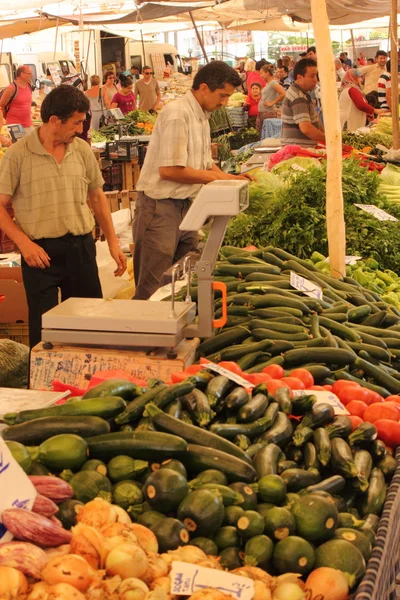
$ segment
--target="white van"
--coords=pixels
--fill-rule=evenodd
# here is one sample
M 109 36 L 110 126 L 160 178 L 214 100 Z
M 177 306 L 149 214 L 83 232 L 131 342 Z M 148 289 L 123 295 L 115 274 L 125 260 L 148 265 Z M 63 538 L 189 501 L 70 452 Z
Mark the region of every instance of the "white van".
M 53 67 L 57 70 L 60 77 L 64 77 L 77 74 L 75 64 L 68 54 L 63 52 L 57 52 L 55 53 L 50 52 L 46 53 L 30 53 L 18 55 L 13 55 L 13 61 L 14 73 L 19 66 L 24 65 L 29 66 L 33 74 L 32 79 L 33 83 L 42 81 L 46 79 L 47 71 L 49 68 Z
M 182 72 L 182 68 L 181 59 L 177 49 L 173 45 L 162 43 L 144 42 L 144 56 L 143 53 L 143 46 L 141 42 L 129 41 L 128 48 L 130 63 L 127 60 L 127 68 L 133 66 L 137 66 L 141 71 L 143 66 L 148 65 L 155 69 L 155 65 L 153 63 L 152 55 L 162 55 L 166 66 L 170 63 L 172 72 L 178 71 Z

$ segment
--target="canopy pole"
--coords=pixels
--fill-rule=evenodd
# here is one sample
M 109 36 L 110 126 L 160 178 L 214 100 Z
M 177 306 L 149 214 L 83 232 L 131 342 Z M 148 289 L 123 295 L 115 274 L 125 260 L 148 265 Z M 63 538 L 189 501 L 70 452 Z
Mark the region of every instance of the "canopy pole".
M 143 33 L 142 29 L 140 29 L 141 39 L 142 48 L 143 56 L 143 61 L 142 70 L 145 65 L 146 67 L 147 62 L 146 60 L 145 47 L 144 42 Z
M 59 21 L 57 17 L 56 24 L 56 28 L 54 45 L 53 56 L 53 61 L 55 61 L 56 53 L 57 49 L 58 35 L 59 25 Z
M 317 51 L 321 89 L 322 108 L 324 116 L 327 155 L 326 208 L 327 231 L 331 276 L 338 278 L 345 275 L 345 248 L 346 244 L 342 184 L 342 146 L 340 116 L 334 62 L 326 4 L 326 0 L 311 0 L 311 12 Z
M 391 67 L 391 85 L 392 107 L 392 119 L 393 141 L 393 149 L 398 150 L 400 146 L 399 133 L 399 99 L 398 84 L 399 80 L 398 73 L 398 52 L 397 48 L 398 40 L 397 2 L 397 0 L 392 0 L 391 5 L 391 19 L 390 21 L 391 25 L 390 29 L 391 47 L 390 55 Z
M 206 63 L 209 63 L 209 60 L 205 50 L 204 44 L 199 32 L 193 16 L 191 11 L 189 11 L 189 13 L 196 35 L 204 57 Z
M 352 45 L 353 53 L 353 65 L 355 64 L 357 67 L 357 59 L 355 42 L 354 38 L 354 34 L 353 29 L 350 30 L 351 36 Z

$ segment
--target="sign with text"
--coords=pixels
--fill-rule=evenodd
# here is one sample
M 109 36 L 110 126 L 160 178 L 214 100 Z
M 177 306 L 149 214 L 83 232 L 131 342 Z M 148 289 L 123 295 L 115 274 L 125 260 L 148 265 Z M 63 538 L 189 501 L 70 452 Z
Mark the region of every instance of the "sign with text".
M 307 51 L 307 45 L 301 44 L 296 44 L 292 45 L 288 44 L 290 45 L 285 45 L 280 47 L 280 52 L 283 53 L 290 53 L 303 52 Z
M 293 390 L 293 397 L 298 397 L 312 394 L 316 396 L 317 400 L 316 404 L 320 404 L 324 403 L 329 404 L 334 408 L 335 414 L 336 416 L 343 415 L 348 415 L 350 414 L 344 405 L 340 401 L 338 397 L 334 394 L 328 391 L 306 390 Z
M 208 362 L 210 363 L 204 364 L 204 368 L 208 369 L 218 374 L 226 377 L 238 385 L 247 388 L 251 388 L 255 386 L 240 376 L 212 362 Z
M 292 271 L 290 273 L 290 285 L 296 289 L 302 292 L 308 296 L 318 299 L 322 299 L 323 295 L 322 289 L 315 283 L 311 281 Z
M 0 544 L 10 541 L 13 537 L 1 522 L 1 515 L 4 510 L 10 508 L 22 508 L 30 510 L 32 507 L 37 494 L 36 490 L 21 467 L 13 457 L 5 442 L 0 437 L 0 488 L 1 492 L 0 497 Z
M 348 255 L 346 256 L 345 257 L 345 263 L 346 265 L 350 265 L 352 266 L 357 264 L 357 261 L 362 260 L 362 257 L 352 255 Z M 330 261 L 329 257 L 327 258 L 323 261 L 329 263 Z
M 210 588 L 215 589 L 227 595 L 240 600 L 252 600 L 254 593 L 254 583 L 252 579 L 245 577 L 214 569 L 203 567 L 197 565 L 179 561 L 173 561 L 170 575 L 171 583 L 171 595 L 178 595 L 189 596 L 198 591 Z
M 381 209 L 374 205 L 359 204 L 355 204 L 355 206 L 361 209 L 377 218 L 378 220 L 383 221 L 398 221 L 398 219 Z

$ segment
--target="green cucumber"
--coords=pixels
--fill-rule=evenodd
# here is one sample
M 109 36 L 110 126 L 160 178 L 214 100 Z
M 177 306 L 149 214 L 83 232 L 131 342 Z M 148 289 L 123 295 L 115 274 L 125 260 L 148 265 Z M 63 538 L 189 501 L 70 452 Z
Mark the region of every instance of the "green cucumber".
M 307 315 L 311 313 L 310 308 L 301 300 L 294 298 L 289 298 L 285 296 L 271 293 L 259 296 L 254 296 L 251 302 L 251 306 L 256 309 L 263 308 L 279 307 L 281 311 L 287 307 L 296 309 L 302 312 L 302 314 Z
M 335 474 L 339 474 L 347 478 L 353 478 L 357 477 L 357 468 L 350 447 L 346 441 L 340 438 L 335 438 L 331 440 L 331 449 L 332 453 L 331 458 L 331 466 L 332 470 Z
M 322 496 L 315 494 L 308 494 L 300 498 L 300 500 L 293 505 L 292 511 L 295 521 L 297 534 L 309 541 L 313 543 L 320 543 L 331 537 L 337 526 L 338 522 L 339 514 L 335 505 L 328 499 Z
M 255 469 L 259 480 L 265 476 L 273 474 L 277 474 L 277 467 L 278 461 L 284 457 L 283 453 L 280 447 L 273 443 L 269 443 L 261 448 L 254 457 L 253 461 L 253 465 Z
M 306 540 L 297 536 L 288 536 L 277 543 L 274 549 L 273 558 L 273 564 L 276 570 L 280 574 L 284 574 L 289 572 L 298 573 L 305 576 L 313 569 L 315 562 L 315 548 Z
M 368 489 L 363 496 L 360 505 L 360 511 L 363 517 L 370 514 L 380 515 L 386 498 L 386 485 L 384 476 L 381 470 L 377 467 L 372 469 Z
M 18 413 L 9 413 L 3 416 L 3 420 L 9 425 L 13 425 L 23 423 L 44 417 L 63 417 L 78 416 L 82 417 L 89 416 L 97 416 L 106 419 L 114 418 L 123 411 L 126 406 L 125 400 L 119 397 L 104 397 L 100 398 L 93 398 L 84 401 L 80 400 L 73 400 L 60 405 L 56 405 L 42 409 L 25 410 Z
M 187 495 L 189 491 L 189 486 L 185 477 L 176 471 L 167 468 L 163 468 L 151 473 L 147 478 L 143 487 L 143 491 L 145 496 L 146 501 L 150 504 L 151 508 L 159 512 L 168 513 L 176 509 L 180 503 Z
M 122 398 L 127 401 L 131 401 L 135 397 L 143 393 L 145 389 L 129 381 L 121 379 L 110 379 L 98 385 L 93 387 L 83 395 L 82 400 L 105 397 L 109 397 L 113 396 Z
M 59 472 L 65 469 L 70 469 L 77 472 L 87 460 L 88 452 L 88 445 L 87 441 L 79 436 L 72 434 L 60 434 L 49 438 L 39 446 L 31 448 L 31 455 L 42 464 L 49 468 L 53 472 Z
M 220 470 L 227 476 L 230 481 L 241 481 L 250 483 L 254 482 L 256 475 L 254 468 L 246 462 L 234 456 L 213 448 L 209 448 L 197 445 L 189 444 L 186 453 L 182 454 L 180 459 L 185 465 L 188 470 L 194 473 L 198 473 L 206 469 L 215 468 Z
M 295 309 L 288 309 L 288 307 L 282 307 L 282 311 L 277 307 L 271 307 L 269 308 L 265 308 L 255 309 L 248 312 L 252 317 L 256 318 L 267 319 L 274 319 L 278 318 L 283 319 L 290 315 L 297 318 L 301 318 L 303 314 L 301 310 Z
M 222 350 L 220 354 L 222 361 L 235 361 L 244 356 L 250 353 L 259 351 L 263 352 L 267 350 L 272 343 L 268 340 L 262 340 L 262 341 L 244 345 L 242 344 L 231 346 Z
M 245 355 L 238 359 L 237 362 L 238 366 L 245 372 L 250 368 L 257 364 L 263 359 L 267 359 L 271 356 L 268 354 L 260 351 L 256 351 Z
M 252 337 L 257 340 L 280 340 L 288 342 L 294 342 L 305 341 L 309 339 L 309 335 L 306 333 L 300 333 L 288 334 L 274 331 L 267 329 L 265 325 L 263 328 L 255 328 L 251 330 Z
M 380 385 L 381 385 L 393 394 L 400 394 L 400 381 L 396 379 L 378 367 L 358 357 L 354 362 L 354 367 L 362 370 L 366 376 L 372 378 Z
M 345 370 L 341 370 L 335 373 L 335 378 L 340 379 L 344 379 L 349 381 L 353 381 L 360 384 L 360 385 L 378 393 L 385 398 L 390 395 L 390 392 L 386 389 L 384 387 L 372 384 L 364 379 L 361 379 L 352 375 Z
M 252 330 L 258 328 L 266 328 L 272 331 L 289 334 L 302 333 L 306 332 L 307 330 L 304 325 L 301 326 L 284 323 L 280 321 L 276 321 L 260 319 L 252 319 L 249 324 L 249 329 Z
M 180 458 L 181 454 L 185 452 L 187 448 L 187 442 L 178 436 L 166 433 L 146 431 L 136 431 L 132 433 L 120 434 L 108 434 L 88 439 L 89 451 L 90 458 L 98 458 L 107 462 L 116 456 L 123 454 L 136 459 L 161 461 L 173 457 Z
M 298 468 L 296 469 L 288 469 L 282 473 L 280 477 L 281 477 L 286 484 L 288 492 L 296 492 L 309 486 L 314 485 L 320 482 L 321 477 L 318 471 L 314 470 L 307 470 Z
M 143 414 L 145 408 L 148 403 L 153 401 L 156 396 L 163 390 L 169 387 L 165 384 L 160 384 L 148 390 L 130 402 L 123 412 L 118 415 L 115 419 L 116 423 L 120 425 L 132 422 L 138 421 Z
M 39 445 L 50 437 L 63 433 L 66 434 L 75 434 L 81 437 L 88 437 L 100 434 L 108 433 L 110 429 L 109 423 L 105 420 L 99 417 L 93 416 L 70 416 L 66 417 L 60 416 L 44 417 L 15 425 L 5 428 L 2 432 L 3 440 L 20 442 L 26 445 Z
M 199 347 L 198 350 L 200 356 L 206 356 L 210 354 L 224 349 L 234 344 L 238 344 L 246 338 L 249 334 L 249 330 L 241 326 L 237 326 L 216 335 L 202 342 Z
M 364 343 L 356 343 L 348 341 L 350 348 L 358 353 L 362 351 L 368 352 L 371 356 L 379 361 L 386 362 L 390 362 L 391 357 L 389 352 L 383 348 L 377 346 Z
M 318 362 L 329 365 L 346 366 L 354 362 L 354 354 L 344 349 L 338 348 L 311 348 L 297 349 L 287 351 L 284 355 L 284 367 L 292 367 L 303 364 L 307 362 Z
M 220 496 L 208 490 L 204 489 L 190 492 L 182 501 L 179 505 L 177 511 L 177 517 L 191 533 L 197 536 L 211 536 L 221 527 L 224 516 L 224 507 Z

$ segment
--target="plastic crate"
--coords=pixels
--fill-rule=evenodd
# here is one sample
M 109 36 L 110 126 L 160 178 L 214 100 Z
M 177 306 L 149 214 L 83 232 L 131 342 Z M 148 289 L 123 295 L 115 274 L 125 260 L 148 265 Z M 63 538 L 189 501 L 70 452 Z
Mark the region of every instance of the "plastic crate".
M 106 159 L 116 161 L 129 161 L 133 159 L 138 157 L 138 141 L 128 141 L 118 140 L 113 142 L 106 142 Z
M 116 190 L 121 191 L 123 187 L 123 177 L 122 164 L 114 161 L 111 165 L 103 169 L 102 173 L 104 181 L 104 191 L 112 191 Z
M 16 342 L 24 344 L 29 346 L 29 327 L 27 323 L 0 323 L 0 339 L 9 339 Z
M 138 148 L 138 153 L 139 165 L 140 169 L 142 167 L 146 156 L 148 144 L 140 144 Z

